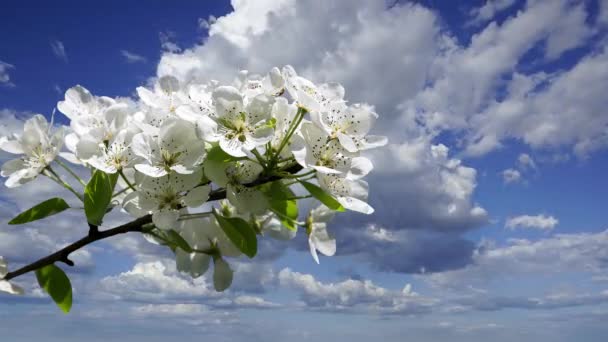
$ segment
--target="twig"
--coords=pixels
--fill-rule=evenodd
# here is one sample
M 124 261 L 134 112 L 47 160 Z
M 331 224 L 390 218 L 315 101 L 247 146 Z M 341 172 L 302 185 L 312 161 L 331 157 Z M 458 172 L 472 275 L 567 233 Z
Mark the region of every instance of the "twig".
M 7 273 L 4 279 L 9 280 L 29 272 L 34 271 L 42 267 L 58 262 L 62 262 L 70 266 L 74 266 L 74 262 L 68 258 L 70 254 L 96 241 L 102 240 L 113 236 L 130 232 L 142 232 L 143 226 L 152 222 L 151 215 L 145 215 L 130 222 L 104 231 L 99 231 L 97 226 L 89 225 L 90 230 L 88 235 L 56 252 L 12 272 Z M 262 177 L 251 183 L 244 185 L 251 187 L 281 179 L 281 177 L 273 176 L 268 177 Z M 226 198 L 226 189 L 217 189 L 211 192 L 209 197 L 209 201 L 214 201 Z M 296 163 L 282 170 L 283 172 L 296 173 L 300 171 L 302 167 Z

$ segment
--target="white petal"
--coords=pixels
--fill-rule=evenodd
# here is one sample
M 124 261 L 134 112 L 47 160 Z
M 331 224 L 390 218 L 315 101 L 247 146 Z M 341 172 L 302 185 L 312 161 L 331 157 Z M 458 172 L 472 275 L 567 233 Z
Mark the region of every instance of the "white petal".
M 227 188 L 227 198 L 231 204 L 235 206 L 239 212 L 244 213 L 263 214 L 268 208 L 268 203 L 264 194 L 260 191 L 253 188 L 249 188 L 242 185 L 235 185 L 229 184 Z
M 163 168 L 158 167 L 149 165 L 150 164 L 137 164 L 133 166 L 136 170 L 148 176 L 157 178 L 160 177 L 164 176 L 168 174 L 166 170 Z
M 91 158 L 96 155 L 101 154 L 101 149 L 99 143 L 95 140 L 91 139 L 87 137 L 83 137 L 76 145 L 76 154 L 78 158 L 85 161 Z
M 25 162 L 21 159 L 19 158 L 17 159 L 13 159 L 8 161 L 3 164 L 1 169 L 0 174 L 2 177 L 6 177 L 18 171 L 22 170 L 26 168 Z
M 311 255 L 317 264 L 319 264 L 319 260 L 315 245 L 313 240 L 309 237 L 308 242 Z
M 246 154 L 243 150 L 243 142 L 239 141 L 238 138 L 234 138 L 229 140 L 224 137 L 220 137 L 219 144 L 223 151 L 235 157 L 242 157 L 246 156 Z
M 4 139 L 0 140 L 0 149 L 13 154 L 22 154 L 24 153 L 23 148 L 21 144 L 18 140 L 13 140 Z
M 358 150 L 357 146 L 355 142 L 351 137 L 347 135 L 339 132 L 337 136 L 340 143 L 347 151 L 352 152 L 357 152 Z
M 24 289 L 20 287 L 5 280 L 0 280 L 0 292 L 5 292 L 11 294 L 17 295 L 21 295 L 24 294 Z
M 8 272 L 8 264 L 5 260 L 4 257 L 0 256 L 0 279 L 4 278 Z
M 359 199 L 352 197 L 338 197 L 337 199 L 344 207 L 346 209 L 358 212 L 365 214 L 372 214 L 375 210 L 369 204 Z
M 368 158 L 362 157 L 354 157 L 351 161 L 350 169 L 347 174 L 347 178 L 355 180 L 363 177 L 370 173 L 373 168 L 373 164 Z
M 169 210 L 163 209 L 153 213 L 152 218 L 153 223 L 160 229 L 175 229 L 177 226 L 179 215 L 179 211 L 175 210 L 167 209 Z
M 58 102 L 57 107 L 63 114 L 71 120 L 73 120 L 77 117 L 86 114 L 90 114 L 90 107 L 93 102 L 93 97 L 89 91 L 83 87 L 78 85 L 67 90 L 65 94 L 65 101 Z
M 327 256 L 333 256 L 336 251 L 336 243 L 335 239 L 331 238 L 328 234 L 325 228 L 320 228 L 322 229 L 316 228 L 319 230 L 314 230 L 310 237 L 318 251 Z
M 200 186 L 189 191 L 183 198 L 184 203 L 189 207 L 195 208 L 200 206 L 206 202 L 209 196 L 210 190 L 210 186 Z
M 361 141 L 361 145 L 359 148 L 360 150 L 364 150 L 385 146 L 388 142 L 388 141 L 387 137 L 383 136 L 368 135 Z
M 133 216 L 136 217 L 140 217 L 148 214 L 148 210 L 142 207 L 140 201 L 141 197 L 139 192 L 135 191 L 137 192 L 132 192 L 128 194 L 124 197 L 122 205 L 123 209 Z
M 218 257 L 219 258 L 214 258 L 214 270 L 213 279 L 214 287 L 217 291 L 221 292 L 227 289 L 231 285 L 233 277 L 233 272 L 227 262 L 223 259 Z

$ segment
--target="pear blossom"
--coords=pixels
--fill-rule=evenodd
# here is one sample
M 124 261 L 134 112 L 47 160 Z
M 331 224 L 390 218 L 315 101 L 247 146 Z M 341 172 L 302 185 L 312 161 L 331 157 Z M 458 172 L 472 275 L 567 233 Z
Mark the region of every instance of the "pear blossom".
M 272 213 L 265 215 L 261 216 L 259 224 L 262 235 L 270 237 L 277 240 L 282 240 L 284 241 L 293 239 L 296 235 L 296 230 L 289 229 L 283 225 L 274 213 Z
M 248 187 L 244 185 L 252 182 L 256 180 L 263 170 L 261 166 L 255 162 L 247 160 L 235 162 L 228 166 L 225 171 L 228 181 L 226 186 L 227 198 L 232 205 L 236 208 L 238 212 L 245 213 L 250 212 L 256 214 L 261 214 L 268 208 L 268 204 L 264 194 L 259 190 L 253 187 Z
M 159 78 L 152 91 L 144 87 L 139 87 L 136 89 L 139 96 L 143 103 L 148 106 L 154 111 L 157 111 L 163 113 L 174 113 L 178 106 L 188 101 L 187 96 L 183 91 L 179 81 L 174 76 L 164 76 Z
M 83 137 L 79 142 L 78 149 L 79 158 L 95 168 L 111 174 L 133 166 L 137 159 L 130 148 L 131 140 L 135 133 L 133 129 L 125 129 L 117 134 L 113 139 L 106 143 L 100 143 L 89 137 Z
M 271 147 L 277 151 L 281 143 L 286 136 L 289 128 L 292 123 L 296 118 L 297 110 L 297 106 L 291 104 L 283 97 L 278 97 L 273 105 L 271 113 L 276 122 L 275 127 L 275 133 L 271 141 Z M 280 157 L 287 158 L 291 155 L 292 144 L 294 149 L 301 149 L 303 145 L 302 138 L 295 133 L 287 143 L 286 147 L 280 152 Z
M 246 151 L 250 151 L 256 147 L 263 145 L 270 141 L 273 136 L 273 127 L 269 124 L 271 109 L 275 99 L 263 94 L 258 95 L 250 99 L 244 96 L 235 88 L 231 86 L 221 86 L 216 89 L 212 95 L 216 113 L 215 120 L 218 125 L 216 136 L 213 140 L 219 141 L 220 147 L 227 153 L 236 157 L 243 157 L 247 155 Z
M 327 222 L 333 218 L 334 212 L 329 209 L 326 206 L 322 205 L 311 211 L 306 221 L 306 229 L 308 236 L 308 241 L 311 255 L 318 265 L 319 264 L 319 260 L 317 252 L 318 251 L 327 256 L 333 256 L 336 251 L 336 240 L 330 236 L 327 230 Z
M 281 72 L 277 67 L 273 67 L 266 76 L 260 77 L 257 75 L 251 75 L 248 71 L 244 70 L 239 74 L 239 78 L 237 81 L 237 87 L 246 97 L 253 97 L 260 94 L 264 94 L 270 96 L 281 96 L 285 89 L 285 80 Z
M 0 292 L 5 292 L 11 294 L 21 295 L 24 294 L 24 289 L 19 286 L 12 283 L 4 279 L 8 272 L 8 265 L 4 258 L 0 256 Z
M 136 134 L 133 138 L 131 147 L 134 154 L 141 158 L 141 162 L 134 165 L 135 170 L 152 177 L 161 177 L 166 175 L 173 171 L 182 174 L 191 174 L 203 161 L 206 153 L 205 148 L 205 143 L 197 137 L 194 125 L 184 120 L 176 118 L 169 118 L 161 126 L 158 135 L 152 135 L 145 132 Z
M 2 177 L 8 177 L 5 183 L 7 187 L 11 188 L 19 186 L 34 179 L 39 174 L 56 158 L 63 144 L 63 128 L 58 129 L 55 133 L 51 134 L 49 124 L 44 116 L 37 114 L 25 122 L 23 132 L 20 136 L 4 137 L 0 142 L 0 149 L 13 154 L 19 154 L 23 156 L 7 161 L 2 166 L 0 173 Z
M 301 133 L 305 144 L 298 150 L 293 151 L 294 157 L 299 164 L 306 168 L 312 168 L 322 173 L 331 174 L 342 174 L 352 179 L 359 179 L 366 175 L 372 170 L 373 166 L 369 159 L 359 156 L 355 153 L 347 151 L 340 143 L 337 139 L 333 139 L 324 131 L 312 123 L 308 122 L 302 124 Z
M 218 249 L 221 255 L 236 257 L 241 254 L 237 247 L 230 241 L 214 218 L 200 218 L 198 219 L 186 220 L 180 222 L 178 231 L 187 243 L 195 250 L 209 250 L 212 246 Z M 175 252 L 176 256 L 176 266 L 178 271 L 190 274 L 194 278 L 201 276 L 208 270 L 211 258 L 211 255 L 195 252 L 189 253 L 177 247 Z
M 349 152 L 356 152 L 386 145 L 387 141 L 386 137 L 379 136 L 367 135 L 378 116 L 369 106 L 360 104 L 348 106 L 345 103 L 335 102 L 330 104 L 327 108 L 319 113 L 318 118 L 319 127 L 320 125 L 332 139 L 337 138 L 341 145 Z
M 360 179 L 354 179 L 334 174 L 326 174 L 318 173 L 317 176 L 319 184 L 325 191 L 334 196 L 339 203 L 345 208 L 354 211 L 360 212 L 366 214 L 372 214 L 375 210 L 366 202 L 368 195 L 368 183 Z
M 130 193 L 123 199 L 123 207 L 128 212 L 135 216 L 139 217 L 151 213 L 153 222 L 159 229 L 175 229 L 180 215 L 184 211 L 185 207 L 195 208 L 201 206 L 208 199 L 210 188 L 208 185 L 199 185 L 202 178 L 202 171 L 198 170 L 191 174 L 180 174 L 174 173 L 160 177 L 151 177 L 143 176 L 138 183 L 138 190 Z
M 285 87 L 290 95 L 299 107 L 303 108 L 314 115 L 325 108 L 328 104 L 335 102 L 344 102 L 344 89 L 339 83 L 327 83 L 317 86 L 312 82 L 303 77 L 298 75 L 291 65 L 287 65 L 282 70 L 282 75 L 285 81 Z

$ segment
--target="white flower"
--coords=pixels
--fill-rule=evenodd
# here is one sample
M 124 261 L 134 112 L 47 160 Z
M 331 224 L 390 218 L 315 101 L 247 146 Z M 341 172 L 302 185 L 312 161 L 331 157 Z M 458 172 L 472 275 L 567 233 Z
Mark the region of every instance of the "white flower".
M 306 228 L 308 236 L 308 241 L 311 255 L 318 265 L 319 259 L 317 254 L 317 250 L 327 256 L 333 256 L 336 251 L 336 240 L 329 236 L 327 229 L 327 222 L 333 218 L 334 212 L 329 209 L 325 206 L 321 205 L 310 212 L 306 222 Z
M 177 107 L 188 101 L 186 96 L 182 90 L 179 82 L 174 76 L 164 76 L 159 78 L 152 91 L 149 90 L 143 87 L 138 87 L 136 90 L 142 102 L 153 109 L 162 113 L 174 113 Z
M 217 123 L 210 117 L 215 116 L 215 110 L 212 104 L 212 91 L 215 87 L 215 84 L 198 85 L 190 85 L 188 89 L 188 95 L 189 101 L 176 108 L 175 112 L 176 116 L 195 125 L 199 138 L 206 140 L 216 140 L 215 138 L 217 131 Z
M 289 94 L 296 102 L 298 106 L 304 108 L 312 114 L 320 111 L 333 102 L 343 102 L 344 94 L 344 89 L 339 83 L 327 83 L 317 86 L 312 82 L 298 75 L 295 71 L 292 66 L 288 65 L 282 69 L 282 74 L 285 81 L 285 86 Z
M 12 294 L 21 295 L 24 293 L 24 289 L 8 281 L 3 279 L 7 275 L 8 271 L 8 265 L 4 259 L 4 258 L 0 256 L 0 292 L 4 292 Z
M 272 139 L 273 133 L 273 129 L 269 124 L 272 105 L 275 100 L 271 97 L 261 94 L 250 99 L 243 96 L 236 88 L 228 86 L 223 86 L 217 88 L 213 93 L 213 101 L 216 111 L 215 119 L 218 125 L 216 136 L 214 140 L 219 140 L 220 147 L 227 153 L 236 157 L 243 157 L 247 155 L 246 151 L 250 151 L 256 147 L 263 145 Z
M 63 129 L 57 130 L 54 134 L 50 135 L 50 128 L 44 116 L 40 115 L 36 115 L 24 123 L 24 132 L 19 136 L 11 139 L 5 138 L 0 141 L 0 149 L 13 154 L 23 154 L 22 157 L 8 161 L 2 165 L 0 175 L 8 178 L 4 184 L 10 188 L 18 186 L 32 180 L 39 174 L 55 159 L 61 148 L 63 143 Z
M 201 164 L 204 159 L 206 153 L 205 148 L 205 143 L 197 137 L 194 125 L 184 120 L 176 118 L 169 118 L 161 126 L 157 137 L 145 132 L 139 133 L 133 137 L 132 146 L 133 153 L 143 159 L 142 163 L 135 164 L 135 169 L 144 174 L 153 177 L 159 177 L 167 175 L 172 171 L 182 174 L 191 174 Z
M 329 174 L 342 174 L 351 179 L 359 179 L 366 175 L 374 168 L 370 160 L 344 149 L 337 139 L 333 139 L 322 130 L 310 122 L 302 123 L 301 133 L 304 140 L 303 148 L 293 151 L 294 157 L 299 164 L 306 168 L 312 168 L 322 173 Z
M 193 173 L 185 175 L 173 173 L 162 177 L 144 177 L 138 183 L 138 190 L 129 194 L 124 198 L 123 207 L 126 211 L 137 217 L 152 213 L 152 221 L 159 229 L 176 229 L 180 213 L 185 207 L 189 207 L 193 208 L 198 207 L 205 203 L 209 196 L 210 188 L 208 185 L 197 187 L 202 178 L 202 171 L 199 170 Z
M 66 146 L 72 153 L 62 153 L 61 156 L 70 162 L 77 163 L 89 156 L 86 152 L 91 143 L 99 144 L 106 143 L 115 138 L 118 133 L 128 128 L 129 120 L 130 108 L 128 104 L 122 102 L 118 102 L 108 97 L 94 97 L 88 90 L 83 87 L 78 85 L 67 90 L 65 96 L 65 100 L 59 102 L 57 106 L 61 112 L 65 114 L 70 120 L 70 126 L 73 132 L 69 133 L 65 139 Z M 83 138 L 87 140 L 81 143 L 87 144 L 87 147 L 78 146 Z M 79 154 L 80 151 L 85 151 L 84 155 Z
M 366 214 L 371 214 L 375 211 L 366 201 L 368 196 L 368 183 L 359 179 L 353 179 L 334 174 L 327 174 L 317 173 L 318 182 L 321 187 L 330 194 L 334 196 L 336 199 L 344 208 Z
M 277 67 L 273 67 L 267 75 L 263 77 L 260 77 L 256 75 L 251 75 L 248 71 L 244 70 L 240 72 L 237 87 L 244 95 L 250 98 L 260 94 L 264 94 L 270 96 L 279 96 L 285 91 L 285 81 L 281 72 Z
M 288 103 L 287 99 L 280 97 L 276 99 L 271 111 L 272 116 L 275 120 L 275 132 L 271 142 L 272 148 L 276 151 L 285 137 L 290 126 L 296 117 L 297 111 L 297 106 Z M 303 143 L 301 137 L 294 133 L 281 152 L 279 157 L 288 158 L 291 154 L 292 144 L 294 149 L 301 149 Z
M 241 254 L 237 247 L 230 241 L 214 218 L 202 218 L 182 221 L 179 228 L 177 230 L 192 249 L 199 250 L 207 250 L 213 246 L 219 249 L 221 255 L 236 257 Z M 176 264 L 178 271 L 188 273 L 195 278 L 199 277 L 207 271 L 212 256 L 202 253 L 188 253 L 178 248 L 175 253 L 176 257 Z
M 290 240 L 296 237 L 296 230 L 289 229 L 283 225 L 274 213 L 262 216 L 260 224 L 262 235 L 269 236 L 274 239 L 281 240 Z
M 387 141 L 386 137 L 379 136 L 367 135 L 378 116 L 368 105 L 355 104 L 351 106 L 347 106 L 343 103 L 335 102 L 330 104 L 322 111 L 318 115 L 319 126 L 323 128 L 332 139 L 337 138 L 342 146 L 350 152 L 355 152 L 382 146 L 386 145 Z
M 95 140 L 88 137 L 83 137 L 79 142 L 77 151 L 80 159 L 94 167 L 107 173 L 115 173 L 129 167 L 132 167 L 136 159 L 130 147 L 131 141 L 134 134 L 133 130 L 123 130 L 117 134 L 114 138 L 107 143 L 100 143 Z
M 263 193 L 259 190 L 253 187 L 248 187 L 244 185 L 252 182 L 256 180 L 263 170 L 262 166 L 252 161 L 244 160 L 235 162 L 227 167 L 225 171 L 228 181 L 226 186 L 227 194 L 227 198 L 232 205 L 241 213 L 249 213 L 260 214 L 268 209 L 268 203 Z

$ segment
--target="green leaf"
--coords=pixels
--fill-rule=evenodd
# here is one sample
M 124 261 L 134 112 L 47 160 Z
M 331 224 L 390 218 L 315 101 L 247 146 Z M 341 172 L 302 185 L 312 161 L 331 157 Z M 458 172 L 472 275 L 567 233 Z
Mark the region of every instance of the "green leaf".
M 298 225 L 294 222 L 298 219 L 298 208 L 297 201 L 289 198 L 296 197 L 290 188 L 286 186 L 280 181 L 274 181 L 276 182 L 268 183 L 260 187 L 262 191 L 266 196 L 270 205 L 270 209 L 276 214 L 284 226 L 292 230 L 296 230 Z
M 243 253 L 252 259 L 257 253 L 257 237 L 255 231 L 248 222 L 240 218 L 234 217 L 232 218 L 220 216 L 214 209 L 214 215 L 223 231 L 235 246 Z
M 42 289 L 49 294 L 54 301 L 61 310 L 66 313 L 70 311 L 72 304 L 72 287 L 69 279 L 65 273 L 58 267 L 53 264 L 51 264 L 36 270 L 36 276 L 39 284 Z
M 8 224 L 14 225 L 18 224 L 22 224 L 34 221 L 50 216 L 57 214 L 69 208 L 69 206 L 63 199 L 59 198 L 52 198 L 41 203 L 23 212 L 11 220 Z
M 226 168 L 228 167 L 230 162 L 235 160 L 235 158 L 229 155 L 222 150 L 218 144 L 209 149 L 207 155 L 203 164 L 203 170 L 204 174 L 208 179 L 222 187 L 225 187 L 228 182 L 228 178 L 225 173 Z
M 309 193 L 330 209 L 335 211 L 344 212 L 345 208 L 334 198 L 318 186 L 314 184 L 303 181 L 299 181 Z
M 188 243 L 179 233 L 172 229 L 167 231 L 166 235 L 167 241 L 168 242 L 172 245 L 179 248 L 188 253 L 190 253 L 193 251 L 191 247 Z
M 94 225 L 100 225 L 106 212 L 106 210 L 112 199 L 115 184 L 116 184 L 118 173 L 112 174 L 108 174 L 100 170 L 96 170 L 85 188 L 84 197 L 84 207 L 88 222 Z

